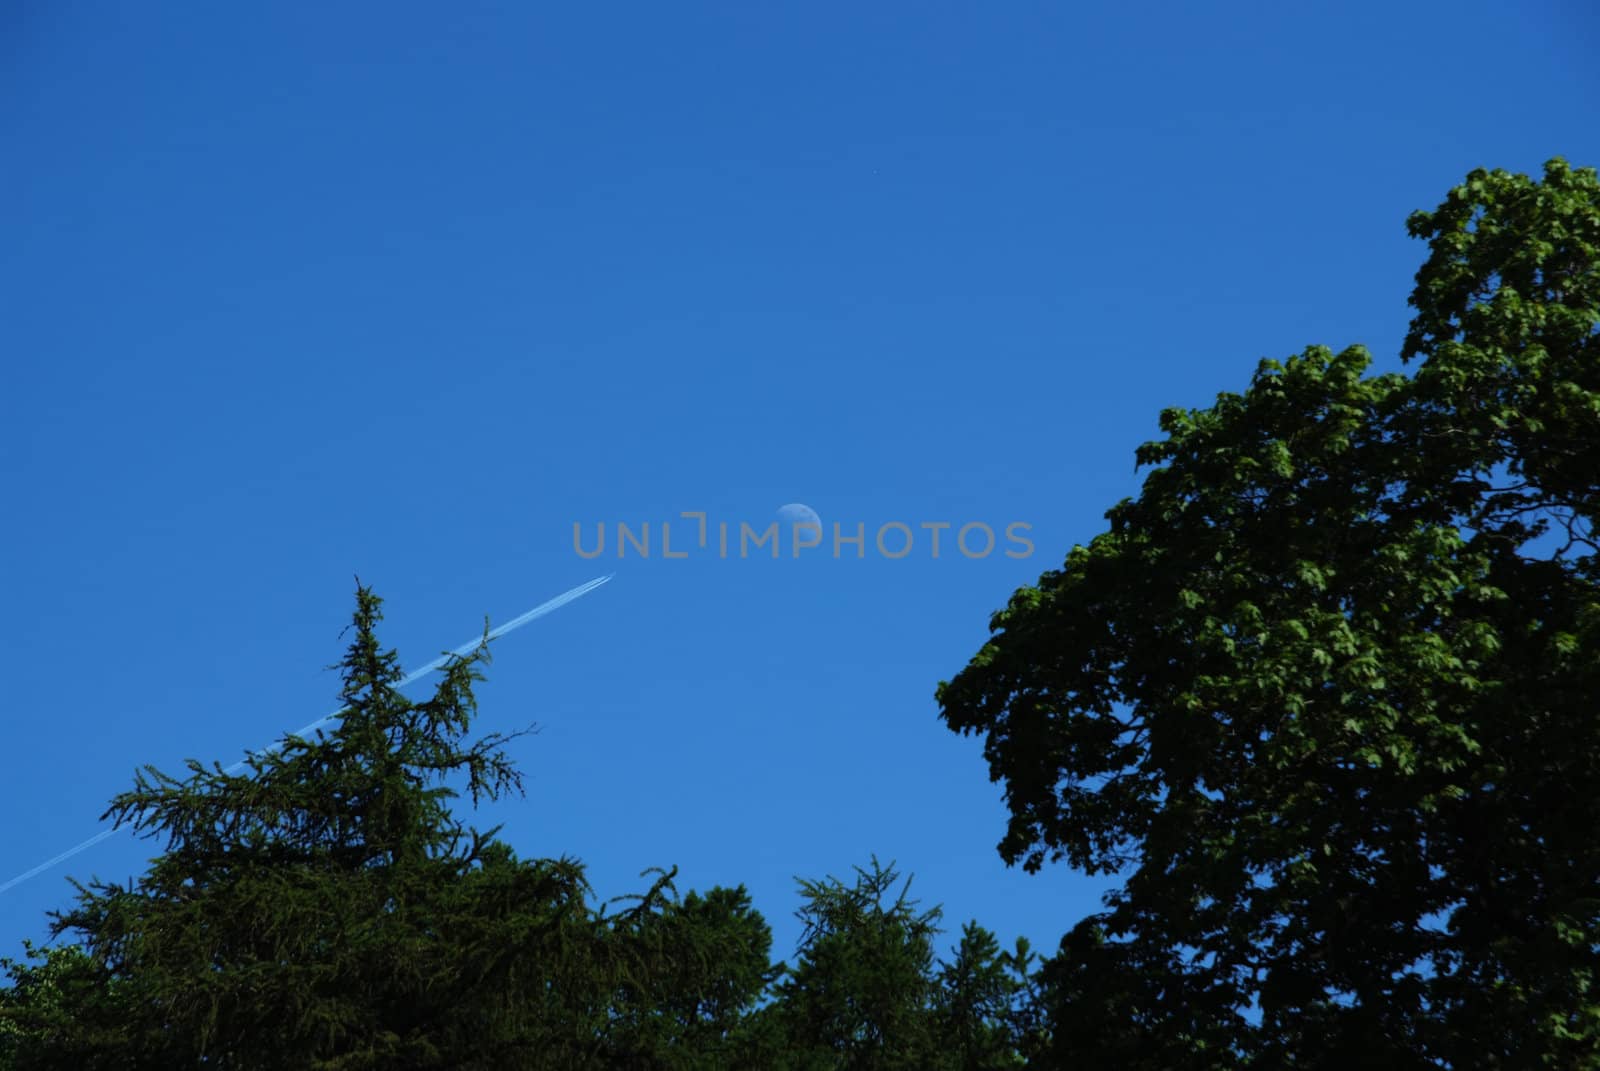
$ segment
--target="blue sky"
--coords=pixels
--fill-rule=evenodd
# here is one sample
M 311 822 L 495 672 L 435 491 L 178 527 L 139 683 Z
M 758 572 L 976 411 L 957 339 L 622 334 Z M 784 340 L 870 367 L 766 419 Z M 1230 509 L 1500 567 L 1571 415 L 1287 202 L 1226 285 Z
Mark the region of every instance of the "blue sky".
M 329 710 L 356 573 L 387 599 L 386 638 L 411 666 L 598 574 L 615 581 L 499 642 L 482 697 L 482 730 L 543 726 L 513 747 L 529 778 L 526 798 L 485 809 L 522 855 L 579 855 L 602 896 L 639 890 L 644 867 L 679 864 L 683 888 L 746 882 L 790 953 L 795 875 L 844 874 L 875 852 L 913 873 L 924 900 L 1050 949 L 1104 887 L 1058 865 L 1037 876 L 1006 869 L 994 850 L 1006 817 L 975 740 L 957 738 L 936 721 L 932 690 L 973 655 L 1006 597 L 1101 529 L 1104 509 L 1137 489 L 1133 448 L 1156 434 L 1157 412 L 1243 387 L 1259 358 L 1361 342 L 1392 368 L 1421 249 L 1403 223 L 1478 165 L 1534 172 L 1552 155 L 1595 166 L 1598 22 L 1582 3 L 1325 5 L 670 4 L 10 5 L 0 19 L 0 442 L 7 522 L 0 531 L 3 652 L 0 881 L 81 840 L 138 764 L 227 761 Z M 572 526 L 673 521 L 684 510 L 759 527 L 796 500 L 869 540 L 866 557 L 724 558 L 580 558 Z M 44 931 L 44 910 L 68 903 L 67 875 L 127 879 L 156 849 L 122 835 L 0 896 L 0 955 Z M 922 523 L 1030 524 L 1032 557 L 931 555 Z M 911 555 L 882 558 L 870 534 L 892 521 L 919 532 Z

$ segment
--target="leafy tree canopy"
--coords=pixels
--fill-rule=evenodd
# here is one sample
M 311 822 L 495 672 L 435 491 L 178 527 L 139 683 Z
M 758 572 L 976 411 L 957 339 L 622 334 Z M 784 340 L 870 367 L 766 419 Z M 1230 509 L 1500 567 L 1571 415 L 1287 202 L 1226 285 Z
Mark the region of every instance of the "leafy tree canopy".
M 1600 1061 L 1600 631 L 1600 185 L 1594 173 L 1551 160 L 1541 178 L 1477 170 L 1434 211 L 1415 213 L 1408 227 L 1430 247 L 1410 302 L 1416 312 L 1402 352 L 1415 374 L 1371 375 L 1366 351 L 1313 348 L 1284 362 L 1263 361 L 1244 394 L 1222 394 L 1210 408 L 1162 413 L 1163 438 L 1139 448 L 1143 490 L 1108 511 L 1109 528 L 1010 599 L 972 662 L 936 692 L 943 720 L 956 732 L 982 734 L 992 778 L 1003 783 L 1011 818 L 999 851 L 1032 870 L 1053 859 L 1122 879 L 1101 912 L 1070 933 L 1046 973 L 1057 1058 L 1115 1067 L 1579 1067 Z

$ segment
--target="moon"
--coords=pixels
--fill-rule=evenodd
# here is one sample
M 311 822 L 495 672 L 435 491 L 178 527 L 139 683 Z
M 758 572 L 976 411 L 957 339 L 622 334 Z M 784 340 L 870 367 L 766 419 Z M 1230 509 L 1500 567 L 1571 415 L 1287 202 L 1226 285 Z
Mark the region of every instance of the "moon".
M 822 531 L 822 523 L 816 511 L 806 504 L 795 502 L 781 506 L 776 512 L 780 521 L 794 530 L 796 526 L 808 525 L 815 526 L 816 535 L 820 538 Z

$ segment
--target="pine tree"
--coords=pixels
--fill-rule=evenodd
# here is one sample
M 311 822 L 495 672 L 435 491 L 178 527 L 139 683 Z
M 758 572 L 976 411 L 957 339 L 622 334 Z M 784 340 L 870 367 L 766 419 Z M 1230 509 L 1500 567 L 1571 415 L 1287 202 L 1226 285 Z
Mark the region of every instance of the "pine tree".
M 804 903 L 797 916 L 805 925 L 796 966 L 778 985 L 778 1014 L 794 1067 L 868 1071 L 899 1069 L 926 1071 L 938 1060 L 932 1009 L 936 991 L 933 944 L 942 912 L 938 907 L 922 911 L 909 896 L 909 877 L 896 893 L 897 871 L 873 858 L 869 868 L 856 867 L 856 881 L 848 885 L 835 878 L 800 881 Z
M 78 1051 L 70 1061 L 38 1052 L 18 1057 L 23 1066 L 280 1068 L 581 1067 L 597 1059 L 614 982 L 604 922 L 589 909 L 583 868 L 571 859 L 520 862 L 505 844 L 456 820 L 447 806 L 462 783 L 475 803 L 523 788 L 499 734 L 466 744 L 487 647 L 447 660 L 432 698 L 412 703 L 395 689 L 402 673 L 397 656 L 377 643 L 381 599 L 359 586 L 350 644 L 341 663 L 343 718 L 313 739 L 291 737 L 275 752 L 253 755 L 240 775 L 190 761 L 183 779 L 146 767 L 106 814 L 147 836 L 164 838 L 164 851 L 136 882 L 79 884 L 77 906 L 54 915 L 53 934 L 77 936 L 89 963 L 118 991 L 118 1001 L 79 1001 L 57 1040 Z
M 951 1071 L 998 1071 L 1026 1067 L 1026 1053 L 1037 1044 L 1039 1030 L 1034 1020 L 1035 995 L 1030 975 L 1035 958 L 1026 939 L 1019 937 L 1013 951 L 1003 951 L 993 933 L 971 920 L 964 927 L 950 959 L 940 963 L 936 976 L 935 1025 L 939 1052 Z

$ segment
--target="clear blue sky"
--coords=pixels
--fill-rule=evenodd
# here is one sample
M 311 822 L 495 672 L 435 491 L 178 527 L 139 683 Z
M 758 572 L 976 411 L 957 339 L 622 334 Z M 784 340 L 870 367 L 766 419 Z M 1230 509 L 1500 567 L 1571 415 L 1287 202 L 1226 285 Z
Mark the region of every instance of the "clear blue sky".
M 330 709 L 355 573 L 388 599 L 387 637 L 411 666 L 582 581 L 614 570 L 613 583 L 502 641 L 481 696 L 483 730 L 543 725 L 514 749 L 529 777 L 528 796 L 485 813 L 523 855 L 580 855 L 603 896 L 637 890 L 643 867 L 679 863 L 685 888 L 747 882 L 790 953 L 795 875 L 843 874 L 874 852 L 899 861 L 928 901 L 1051 949 L 1102 887 L 1059 866 L 1037 876 L 1006 870 L 995 851 L 1005 816 L 975 741 L 937 722 L 932 691 L 983 643 L 989 613 L 1100 527 L 1105 508 L 1137 488 L 1132 449 L 1155 434 L 1157 412 L 1243 387 L 1259 358 L 1363 342 L 1392 367 L 1421 250 L 1403 224 L 1478 165 L 1534 171 L 1551 155 L 1600 164 L 1596 15 L 1571 4 L 1097 5 L 1037 4 L 169 5 L 9 3 L 0 15 L 0 438 L 4 478 L 0 881 L 81 840 L 138 764 L 233 758 Z M 761 525 L 789 501 L 810 503 L 828 524 L 1030 523 L 1033 557 L 911 556 L 790 560 L 578 558 L 571 526 L 667 521 L 686 509 Z M 67 874 L 127 879 L 155 847 L 120 836 L 0 897 L 0 955 L 68 901 Z

